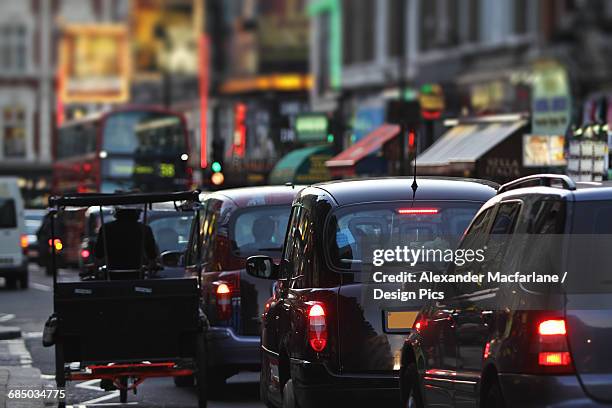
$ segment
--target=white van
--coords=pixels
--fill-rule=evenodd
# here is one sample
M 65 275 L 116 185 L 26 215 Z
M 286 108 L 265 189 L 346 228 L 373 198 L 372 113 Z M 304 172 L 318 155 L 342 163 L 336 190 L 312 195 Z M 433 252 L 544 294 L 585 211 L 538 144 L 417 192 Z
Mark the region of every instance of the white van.
M 19 281 L 21 289 L 28 288 L 28 274 L 26 250 L 27 250 L 27 238 L 24 219 L 24 207 L 23 200 L 18 185 L 17 178 L 13 177 L 0 177 L 0 277 L 5 278 L 7 287 L 14 288 Z

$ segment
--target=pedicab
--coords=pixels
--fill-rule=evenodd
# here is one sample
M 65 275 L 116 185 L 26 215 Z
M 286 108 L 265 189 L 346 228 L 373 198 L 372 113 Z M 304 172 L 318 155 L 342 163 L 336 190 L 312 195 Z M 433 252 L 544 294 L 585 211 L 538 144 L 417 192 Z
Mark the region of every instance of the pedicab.
M 129 390 L 135 394 L 139 385 L 148 378 L 169 377 L 194 378 L 196 386 L 199 408 L 206 407 L 207 396 L 206 383 L 206 355 L 204 338 L 207 322 L 201 310 L 201 275 L 194 277 L 157 279 L 157 267 L 149 264 L 135 270 L 113 270 L 105 267 L 109 262 L 106 254 L 97 279 L 67 282 L 59 280 L 55 259 L 55 249 L 52 245 L 52 263 L 54 298 L 54 313 L 46 324 L 43 339 L 47 346 L 55 345 L 55 375 L 58 388 L 64 388 L 67 381 L 79 381 L 99 379 L 118 391 L 121 403 L 127 402 Z M 76 194 L 49 198 L 49 209 L 52 213 L 51 233 L 54 237 L 53 215 L 70 208 L 118 206 L 142 206 L 146 225 L 147 210 L 153 203 L 174 202 L 177 211 L 187 208 L 195 212 L 194 232 L 199 234 L 199 191 L 170 193 Z M 65 406 L 65 401 L 60 401 L 60 406 Z M 177 254 L 168 254 L 175 259 Z

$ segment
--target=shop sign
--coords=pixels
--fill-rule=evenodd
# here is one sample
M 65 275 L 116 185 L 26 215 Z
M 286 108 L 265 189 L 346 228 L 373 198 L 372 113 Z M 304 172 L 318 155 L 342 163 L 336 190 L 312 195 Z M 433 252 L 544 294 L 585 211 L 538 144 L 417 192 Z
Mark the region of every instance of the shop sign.
M 532 133 L 536 135 L 565 135 L 571 119 L 571 102 L 568 76 L 564 67 L 555 62 L 540 62 L 535 65 L 533 82 L 532 103 Z
M 295 124 L 295 129 L 298 141 L 303 143 L 318 142 L 327 142 L 329 133 L 329 120 L 326 115 L 320 114 L 309 114 L 307 115 L 300 115 L 296 117 Z
M 130 56 L 128 47 L 127 28 L 122 25 L 104 25 L 96 24 L 78 25 L 63 26 L 60 47 L 58 77 L 62 79 L 57 82 L 62 103 L 122 103 L 129 101 L 129 90 Z
M 564 147 L 565 137 L 561 135 L 536 135 L 531 134 L 527 135 L 523 135 L 523 167 L 538 167 L 561 166 L 565 166 L 566 162 L 564 152 Z

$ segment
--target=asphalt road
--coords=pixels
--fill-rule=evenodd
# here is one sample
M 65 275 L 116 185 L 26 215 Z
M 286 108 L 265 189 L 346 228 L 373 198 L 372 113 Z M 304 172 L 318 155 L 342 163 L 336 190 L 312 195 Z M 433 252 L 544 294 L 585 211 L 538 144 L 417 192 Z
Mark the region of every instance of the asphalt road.
M 32 365 L 40 369 L 48 388 L 55 389 L 54 376 L 54 348 L 43 348 L 41 339 L 44 323 L 52 310 L 52 281 L 37 266 L 30 266 L 30 288 L 24 291 L 6 289 L 0 279 L 0 324 L 20 327 L 28 349 L 32 357 Z M 137 395 L 129 394 L 127 407 L 166 407 L 197 407 L 197 399 L 194 388 L 176 388 L 171 378 L 149 379 L 138 388 Z M 225 388 L 207 405 L 212 408 L 223 407 L 264 407 L 258 397 L 258 373 L 241 373 L 229 379 Z M 76 408 L 92 406 L 119 406 L 118 391 L 107 392 L 97 387 L 97 380 L 91 381 L 69 383 L 66 390 L 67 405 Z M 78 278 L 76 271 L 62 270 L 60 278 L 70 280 Z

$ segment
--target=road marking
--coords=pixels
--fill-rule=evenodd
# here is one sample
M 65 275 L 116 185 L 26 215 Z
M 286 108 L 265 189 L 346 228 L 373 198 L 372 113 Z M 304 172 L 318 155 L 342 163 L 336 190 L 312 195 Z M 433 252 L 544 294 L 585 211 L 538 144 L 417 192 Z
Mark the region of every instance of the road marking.
M 24 332 L 21 336 L 25 339 L 33 339 L 42 338 L 43 334 L 43 332 Z
M 82 382 L 75 385 L 76 388 L 80 388 L 89 390 L 100 391 L 104 391 L 97 385 L 100 383 L 100 379 L 93 379 L 86 381 Z M 92 384 L 96 384 L 95 386 Z
M 107 395 L 90 400 L 79 403 L 81 405 L 88 405 L 95 404 L 112 399 L 117 398 L 119 397 L 120 393 L 118 390 L 114 391 Z
M 0 317 L 0 323 L 9 321 L 15 318 L 16 316 L 13 314 L 5 314 L 1 316 Z
M 8 354 L 19 358 L 19 362 L 21 367 L 31 367 L 32 360 L 30 354 L 25 346 L 23 339 L 17 339 L 13 340 L 6 340 L 2 342 L 7 345 L 8 350 Z
M 50 292 L 53 290 L 52 287 L 34 282 L 31 282 L 30 285 L 33 289 L 36 289 L 41 291 Z
M 90 406 L 94 406 L 107 407 L 118 406 L 137 405 L 140 403 L 136 402 L 128 402 L 124 404 L 119 402 L 113 403 L 96 403 L 88 405 Z M 76 405 L 67 405 L 66 408 L 87 408 L 87 406 L 82 403 L 80 403 Z

